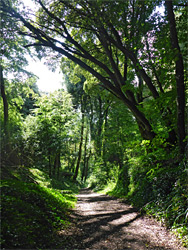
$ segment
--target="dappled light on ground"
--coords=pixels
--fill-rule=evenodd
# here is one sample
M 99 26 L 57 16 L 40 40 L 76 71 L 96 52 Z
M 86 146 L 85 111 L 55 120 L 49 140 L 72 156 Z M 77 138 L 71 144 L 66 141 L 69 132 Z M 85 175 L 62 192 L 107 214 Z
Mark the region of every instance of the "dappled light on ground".
M 121 249 L 144 250 L 148 249 L 153 250 L 181 250 L 186 249 L 179 245 L 175 237 L 170 234 L 166 229 L 162 227 L 154 220 L 140 215 L 137 210 L 129 205 L 123 203 L 119 200 L 105 195 L 95 193 L 85 188 L 77 197 L 78 199 L 78 203 L 73 217 L 76 222 L 72 229 L 72 234 L 69 230 L 69 234 L 72 243 L 68 243 L 67 248 L 70 249 L 70 244 L 71 244 L 72 249 Z

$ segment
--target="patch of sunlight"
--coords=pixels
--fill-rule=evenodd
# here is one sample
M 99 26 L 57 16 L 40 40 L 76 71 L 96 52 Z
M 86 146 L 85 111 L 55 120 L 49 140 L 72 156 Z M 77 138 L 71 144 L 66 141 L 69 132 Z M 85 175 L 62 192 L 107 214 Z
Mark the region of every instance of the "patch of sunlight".
M 97 192 L 103 194 L 109 193 L 108 192 L 113 190 L 115 188 L 116 182 L 111 182 L 113 181 L 109 182 L 108 182 L 106 186 L 103 186 L 105 187 L 101 190 Z
M 51 181 L 48 176 L 47 174 L 40 170 L 35 168 L 30 168 L 29 170 L 33 176 L 35 180 L 40 186 L 47 187 L 49 186 Z

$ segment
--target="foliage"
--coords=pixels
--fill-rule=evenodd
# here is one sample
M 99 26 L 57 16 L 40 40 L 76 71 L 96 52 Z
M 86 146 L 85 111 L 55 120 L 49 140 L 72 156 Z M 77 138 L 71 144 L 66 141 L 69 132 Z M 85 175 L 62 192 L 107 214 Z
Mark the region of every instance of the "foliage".
M 5 128 L 5 123 L 3 109 L 4 111 L 4 104 L 1 98 L 0 105 L 0 124 L 1 138 L 0 138 L 2 158 L 1 159 L 3 164 L 17 164 L 21 161 L 17 160 L 15 162 L 15 158 L 19 158 L 24 146 L 23 143 L 23 122 L 26 115 L 32 112 L 33 107 L 34 109 L 34 104 L 36 96 L 38 96 L 37 90 L 36 88 L 34 93 L 33 89 L 35 86 L 35 78 L 29 78 L 24 82 L 18 79 L 11 80 L 5 79 L 6 89 L 6 96 L 8 104 L 8 121 Z M 7 151 L 6 146 L 8 145 L 12 148 Z M 6 130 L 8 131 L 8 135 L 6 134 Z
M 1 221 L 2 219 L 1 232 L 2 238 L 1 240 L 2 248 L 11 249 L 15 249 L 52 248 L 58 248 L 58 244 L 56 236 L 57 232 L 67 227 L 70 223 L 69 214 L 69 209 L 74 207 L 76 199 L 72 193 L 77 192 L 77 188 L 73 183 L 66 179 L 57 180 L 48 178 L 47 174 L 37 169 L 29 169 L 29 173 L 24 168 L 12 171 L 12 177 L 7 179 L 3 179 L 1 183 L 1 193 L 2 197 L 1 208 Z M 24 182 L 23 179 L 28 179 L 29 182 Z
M 127 152 L 129 154 L 129 158 L 123 169 L 119 173 L 119 177 L 114 186 L 109 190 L 108 183 L 105 187 L 109 195 L 120 197 L 125 199 L 133 205 L 141 208 L 141 211 L 146 213 L 155 217 L 177 234 L 185 246 L 188 246 L 187 231 L 188 226 L 187 209 L 188 195 L 187 190 L 187 157 L 179 163 L 176 157 L 177 150 L 166 153 L 168 152 L 164 149 L 156 147 L 156 150 L 148 152 L 148 150 L 151 146 L 147 142 L 143 142 L 142 148 L 147 150 L 141 152 L 139 147 L 130 148 Z M 122 180 L 121 177 L 123 172 L 124 177 Z
M 187 161 L 183 161 L 173 170 L 174 174 L 173 178 L 177 181 L 174 182 L 170 192 L 166 195 L 162 197 L 158 196 L 154 202 L 149 203 L 144 206 L 144 210 L 148 214 L 152 215 L 163 222 L 175 232 L 182 241 L 184 245 L 188 247 L 188 213 L 187 204 L 188 200 L 187 183 L 186 178 L 187 180 Z M 158 186 L 159 192 L 162 187 Z M 161 178 L 164 184 L 164 179 Z M 166 181 L 165 184 L 166 186 Z
M 80 73 L 86 79 L 85 84 L 85 89 L 90 89 L 90 85 L 100 85 L 119 99 L 132 113 L 138 126 L 143 139 L 151 140 L 158 135 L 173 144 L 177 143 L 177 136 L 181 152 L 185 149 L 184 139 L 185 139 L 184 109 L 185 103 L 185 89 L 183 65 L 182 53 L 179 46 L 178 39 L 170 39 L 170 34 L 178 38 L 178 33 L 180 37 L 184 30 L 177 32 L 176 27 L 176 22 L 178 27 L 184 27 L 185 8 L 180 8 L 177 10 L 179 17 L 176 21 L 173 10 L 173 4 L 169 2 L 171 11 L 167 7 L 164 15 L 155 11 L 156 7 L 161 6 L 162 2 L 158 1 L 152 2 L 147 0 L 147 4 L 142 1 L 100 1 L 96 2 L 88 1 L 57 1 L 51 2 L 38 0 L 36 1 L 40 6 L 35 14 L 36 20 L 30 18 L 28 11 L 19 12 L 19 9 L 14 8 L 4 0 L 2 2 L 2 11 L 21 21 L 24 25 L 20 29 L 23 35 L 31 39 L 31 46 L 43 46 L 43 48 L 52 48 L 54 52 L 64 56 L 74 63 L 69 63 L 69 68 L 74 68 L 74 79 L 79 78 Z M 62 65 L 67 72 L 67 60 L 62 59 Z M 175 112 L 177 112 L 178 119 L 171 119 Z M 151 105 L 155 107 L 152 113 L 149 112 Z M 163 102 L 162 100 L 164 96 L 168 96 L 167 101 Z M 177 40 L 176 45 L 172 41 Z M 172 13 L 172 19 L 169 14 Z M 75 64 L 80 65 L 75 67 Z
M 68 93 L 61 91 L 56 91 L 48 96 L 44 95 L 38 98 L 36 102 L 36 106 L 37 106 L 33 112 L 33 115 L 27 116 L 27 118 L 25 119 L 23 132 L 25 141 L 25 152 L 28 152 L 30 154 L 30 158 L 34 159 L 35 157 L 35 162 L 39 161 L 44 163 L 50 161 L 52 165 L 57 154 L 63 154 L 67 153 L 67 144 L 72 143 L 77 135 L 78 125 L 76 128 L 77 122 L 77 116 L 74 112 L 72 105 L 71 97 Z
M 109 163 L 109 162 L 105 164 L 104 160 L 99 158 L 94 161 L 94 165 L 92 166 L 90 166 L 89 173 L 86 183 L 87 186 L 95 190 L 100 190 L 104 188 L 107 184 L 109 182 L 113 182 L 110 180 L 116 180 L 117 178 L 117 169 L 113 164 Z

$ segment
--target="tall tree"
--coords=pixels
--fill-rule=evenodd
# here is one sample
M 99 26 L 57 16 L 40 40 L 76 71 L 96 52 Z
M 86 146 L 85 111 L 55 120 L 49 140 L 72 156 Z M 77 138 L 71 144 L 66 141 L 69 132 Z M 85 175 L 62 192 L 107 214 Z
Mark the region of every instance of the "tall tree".
M 2 0 L 2 10 L 23 23 L 26 28 L 19 31 L 25 36 L 29 36 L 34 41 L 27 46 L 39 46 L 48 47 L 71 60 L 80 66 L 85 70 L 94 76 L 93 83 L 98 84 L 112 93 L 124 103 L 133 114 L 138 125 L 141 134 L 144 139 L 152 140 L 162 129 L 155 129 L 161 127 L 166 131 L 166 137 L 171 143 L 175 143 L 175 137 L 171 138 L 173 126 L 169 126 L 169 116 L 163 113 L 171 112 L 170 106 L 166 107 L 161 101 L 164 96 L 162 92 L 168 93 L 170 88 L 161 85 L 162 79 L 159 75 L 159 63 L 154 65 L 152 72 L 148 63 L 150 55 L 145 48 L 147 44 L 144 38 L 149 34 L 153 34 L 149 44 L 155 43 L 156 33 L 162 31 L 165 21 L 160 15 L 158 16 L 154 13 L 155 8 L 160 2 L 134 0 L 125 2 L 119 1 L 56 1 L 50 2 L 38 0 L 36 1 L 40 6 L 40 10 L 36 13 L 37 19 L 35 22 L 19 12 L 4 0 Z M 151 99 L 155 107 L 155 117 L 149 114 L 148 109 L 148 104 Z M 166 43 L 167 51 L 172 54 L 173 50 L 168 47 L 168 43 Z M 182 141 L 184 137 L 184 133 L 181 126 L 181 132 L 180 136 Z M 163 60 L 164 56 L 162 50 L 158 52 Z M 168 41 L 168 35 L 164 38 Z M 156 117 L 158 116 L 157 123 L 156 127 Z M 165 67 L 166 62 L 161 66 Z M 183 118 L 181 114 L 181 122 Z M 171 76 L 174 73 L 170 72 Z
M 82 113 L 81 126 L 80 140 L 78 152 L 78 156 L 76 166 L 74 175 L 73 179 L 76 180 L 78 175 L 78 170 L 79 172 L 80 165 L 82 154 L 82 149 L 83 151 L 82 147 L 83 143 L 84 127 L 84 120 L 85 118 L 84 113 Z
M 4 141 L 3 145 L 5 149 L 5 155 L 9 154 L 11 150 L 10 143 L 10 135 L 8 122 L 9 122 L 8 102 L 7 97 L 5 90 L 5 83 L 3 75 L 3 68 L 0 64 L 0 86 L 1 96 L 3 100 L 3 111 L 4 125 L 3 123 L 4 131 Z
M 3 125 L 3 129 L 1 130 L 2 150 L 6 155 L 2 154 L 2 157 L 6 165 L 17 164 L 19 163 L 18 156 L 17 158 L 18 151 L 17 147 L 13 141 L 15 142 L 13 134 L 14 134 L 13 130 L 17 130 L 17 137 L 19 133 L 19 126 L 15 118 L 12 111 L 15 111 L 18 106 L 21 110 L 21 106 L 22 101 L 20 95 L 16 96 L 10 91 L 13 89 L 13 85 L 16 85 L 15 89 L 19 89 L 22 84 L 22 90 L 27 87 L 27 91 L 22 91 L 26 98 L 26 92 L 30 92 L 30 90 L 25 84 L 32 75 L 32 74 L 24 70 L 24 66 L 28 65 L 24 54 L 30 50 L 23 47 L 27 44 L 27 40 L 22 36 L 17 33 L 20 27 L 19 24 L 12 19 L 9 14 L 1 11 L 1 19 L 0 24 L 1 28 L 0 33 L 1 48 L 0 50 L 1 54 L 0 67 L 0 87 L 3 107 L 4 113 Z M 10 1 L 14 4 L 15 4 L 15 1 Z M 17 141 L 18 144 L 18 138 Z
M 167 9 L 167 14 L 169 22 L 170 29 L 171 41 L 172 47 L 176 56 L 175 55 L 176 71 L 176 79 L 177 99 L 177 112 L 178 116 L 177 121 L 178 134 L 179 142 L 179 146 L 181 153 L 184 153 L 185 147 L 185 134 L 186 136 L 185 127 L 185 94 L 184 73 L 184 68 L 183 57 L 180 49 L 177 32 L 176 28 L 176 24 L 175 17 L 173 9 L 173 4 L 171 0 L 169 1 L 165 1 L 166 11 Z
M 3 74 L 3 68 L 0 64 L 0 81 L 1 91 L 1 95 L 3 100 L 4 114 L 4 126 L 5 136 L 8 137 L 9 137 L 8 132 L 8 102 L 7 97 L 5 91 L 5 84 Z
M 42 161 L 48 165 L 49 171 L 49 176 L 57 174 L 58 175 L 60 168 L 61 159 L 65 158 L 67 143 L 71 137 L 71 134 L 77 134 L 74 131 L 76 124 L 76 114 L 73 112 L 71 96 L 67 92 L 61 91 L 56 91 L 47 96 L 45 95 L 39 97 L 36 103 L 37 107 L 33 112 L 35 114 L 27 116 L 27 117 L 24 123 L 24 138 L 27 142 L 26 149 L 31 156 L 34 162 Z

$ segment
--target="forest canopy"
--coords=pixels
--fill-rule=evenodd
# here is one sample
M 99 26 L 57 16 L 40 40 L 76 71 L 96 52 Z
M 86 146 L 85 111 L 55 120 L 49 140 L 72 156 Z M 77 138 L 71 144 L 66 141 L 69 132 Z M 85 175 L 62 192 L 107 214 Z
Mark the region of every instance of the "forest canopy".
M 156 6 L 161 7 L 162 1 L 144 3 L 144 1 L 112 1 L 44 1 L 38 0 L 37 3 L 39 7 L 34 21 L 28 10 L 21 11 L 14 9 L 9 1 L 2 1 L 2 8 L 15 20 L 20 20 L 25 27 L 18 32 L 31 41 L 25 47 L 33 46 L 37 47 L 50 48 L 58 54 L 55 56 L 64 56 L 84 69 L 83 75 L 86 71 L 92 74 L 94 78 L 91 84 L 97 84 L 108 90 L 125 104 L 132 113 L 136 120 L 142 137 L 147 140 L 152 140 L 157 135 L 161 136 L 159 130 L 163 130 L 163 136 L 168 141 L 173 144 L 179 141 L 180 150 L 184 153 L 185 145 L 185 93 L 183 53 L 186 56 L 185 48 L 181 52 L 178 36 L 178 31 L 172 1 L 165 1 L 165 15 L 163 16 L 156 12 Z M 185 10 L 186 6 L 182 5 L 177 9 L 178 3 L 175 3 L 175 7 L 178 14 L 178 25 L 185 25 L 186 12 Z M 147 109 L 147 104 L 152 102 L 155 107 L 155 113 L 152 120 Z M 186 33 L 182 41 L 186 42 Z M 174 122 L 172 116 L 178 117 Z M 166 61 L 170 62 L 170 68 Z M 176 101 L 175 94 L 177 98 L 177 104 Z

